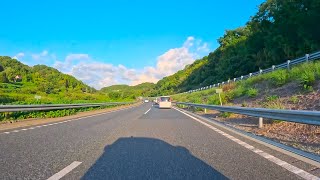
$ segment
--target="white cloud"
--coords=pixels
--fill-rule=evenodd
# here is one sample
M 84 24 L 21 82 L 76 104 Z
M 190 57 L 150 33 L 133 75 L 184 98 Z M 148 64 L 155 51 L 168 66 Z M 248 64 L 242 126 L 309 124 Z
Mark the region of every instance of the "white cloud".
M 47 50 L 43 50 L 45 51 L 42 51 L 40 55 L 43 56 L 47 56 L 48 55 L 48 51 Z
M 195 38 L 193 36 L 189 36 L 185 42 L 184 41 L 183 47 L 189 48 L 189 47 L 193 46 Z
M 203 43 L 203 45 L 198 47 L 197 50 L 198 51 L 209 52 L 209 50 L 208 43 Z
M 73 62 L 76 61 L 90 60 L 90 58 L 88 54 L 71 54 L 67 55 L 64 61 L 62 61 L 56 60 L 53 66 L 54 67 L 60 70 L 61 71 L 66 73 L 70 73 L 70 71 L 73 65 Z
M 33 54 L 31 55 L 32 59 L 37 60 L 41 60 L 41 58 L 43 58 L 47 56 L 48 55 L 48 51 L 47 50 L 43 50 L 42 52 L 35 54 Z
M 181 47 L 170 49 L 156 58 L 156 66 L 148 66 L 141 69 L 130 69 L 121 64 L 117 65 L 99 62 L 93 59 L 87 54 L 70 54 L 65 57 L 64 61 L 57 61 L 54 63 L 54 67 L 63 72 L 72 75 L 90 85 L 98 89 L 115 84 L 125 84 L 136 85 L 145 82 L 151 82 L 155 83 L 165 76 L 169 76 L 182 69 L 187 65 L 193 63 L 196 58 L 203 52 L 208 50 L 208 44 L 196 39 L 192 35 L 185 40 Z
M 66 57 L 66 61 L 81 60 L 85 60 L 90 59 L 88 54 L 70 54 Z
M 14 59 L 21 60 L 19 59 L 25 56 L 26 55 L 22 52 L 21 52 L 17 54 L 12 58 Z
M 171 75 L 184 68 L 185 66 L 194 62 L 196 57 L 198 57 L 198 47 L 197 47 L 195 52 L 191 52 L 195 43 L 194 44 L 195 39 L 193 36 L 189 36 L 185 42 L 184 42 L 182 47 L 178 48 L 174 48 L 169 50 L 163 54 L 159 56 L 158 55 L 156 67 L 146 67 L 143 72 L 139 75 L 137 79 L 131 82 L 131 85 L 135 85 L 144 82 L 153 82 L 155 83 L 163 77 Z M 196 43 L 197 46 L 201 45 L 201 40 L 200 43 Z
M 70 74 L 85 82 L 91 86 L 92 86 L 98 89 L 104 87 L 121 83 L 122 85 L 123 83 L 127 84 L 132 81 L 136 79 L 137 72 L 133 69 L 129 69 L 122 65 L 115 66 L 111 64 L 102 63 L 93 61 L 89 61 L 91 62 L 82 62 L 73 66 L 71 71 Z

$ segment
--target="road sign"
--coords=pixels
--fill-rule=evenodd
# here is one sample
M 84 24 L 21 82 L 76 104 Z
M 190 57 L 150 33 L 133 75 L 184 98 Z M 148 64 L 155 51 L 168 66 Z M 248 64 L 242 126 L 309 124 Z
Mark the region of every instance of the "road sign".
M 222 102 L 221 95 L 220 95 L 223 91 L 222 89 L 216 89 L 216 93 L 218 93 L 219 95 L 220 105 L 222 106 Z
M 216 89 L 216 93 L 222 93 L 223 90 L 221 89 Z
M 36 95 L 33 97 L 37 100 L 41 99 L 41 96 Z

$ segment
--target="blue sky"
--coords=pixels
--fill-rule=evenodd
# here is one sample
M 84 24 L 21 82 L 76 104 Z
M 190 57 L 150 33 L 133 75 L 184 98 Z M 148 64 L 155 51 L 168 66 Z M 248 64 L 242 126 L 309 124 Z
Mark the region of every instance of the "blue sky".
M 218 47 L 217 40 L 226 30 L 242 26 L 258 11 L 258 5 L 262 3 L 262 0 L 171 0 L 152 1 L 148 0 L 117 0 L 109 1 L 105 0 L 75 1 L 50 0 L 46 1 L 21 1 L 13 0 L 0 2 L 1 9 L 0 14 L 2 27 L 0 29 L 0 55 L 7 55 L 16 58 L 29 65 L 44 64 L 54 67 L 65 73 L 70 74 L 99 89 L 104 86 L 123 83 L 132 85 L 147 81 L 154 82 L 181 69 L 187 64 L 191 63 L 196 59 L 206 55 Z

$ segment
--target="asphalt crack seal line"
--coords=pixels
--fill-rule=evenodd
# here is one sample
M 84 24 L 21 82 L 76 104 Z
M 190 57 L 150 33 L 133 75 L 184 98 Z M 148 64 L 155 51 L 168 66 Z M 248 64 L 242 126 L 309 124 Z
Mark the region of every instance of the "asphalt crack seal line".
M 133 106 L 131 107 L 125 108 L 123 109 L 115 110 L 103 113 L 92 115 L 87 116 L 73 119 L 62 121 L 54 123 L 47 124 L 35 126 L 29 128 L 25 128 L 17 130 L 9 131 L 1 133 L 0 134 L 5 134 L 16 133 L 22 131 L 32 130 L 36 128 L 38 128 L 50 126 L 59 124 L 63 123 L 70 122 L 83 119 L 86 118 L 94 117 L 96 116 L 103 115 L 115 112 L 119 112 L 118 111 L 130 109 L 135 107 L 137 106 Z
M 68 166 L 63 169 L 46 180 L 58 180 L 60 179 L 70 172 L 82 163 L 82 162 L 75 161 Z
M 204 125 L 218 133 L 237 143 L 242 146 L 261 156 L 270 161 L 280 166 L 297 175 L 307 180 L 320 180 L 320 178 L 309 173 L 286 162 L 277 158 L 273 156 L 242 141 L 218 129 L 209 124 L 202 121 L 178 109 L 174 108 L 172 108 L 178 111 Z

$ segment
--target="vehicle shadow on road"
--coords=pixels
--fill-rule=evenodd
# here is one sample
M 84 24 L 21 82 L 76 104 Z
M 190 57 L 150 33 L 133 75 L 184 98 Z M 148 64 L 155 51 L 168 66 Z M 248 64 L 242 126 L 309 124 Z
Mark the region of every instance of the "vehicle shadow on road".
M 192 155 L 186 148 L 178 146 L 173 146 L 163 141 L 158 139 L 138 137 L 129 137 L 127 138 L 120 138 L 111 145 L 106 146 L 104 153 L 85 174 L 81 179 L 228 179 L 228 178 L 204 162 Z

